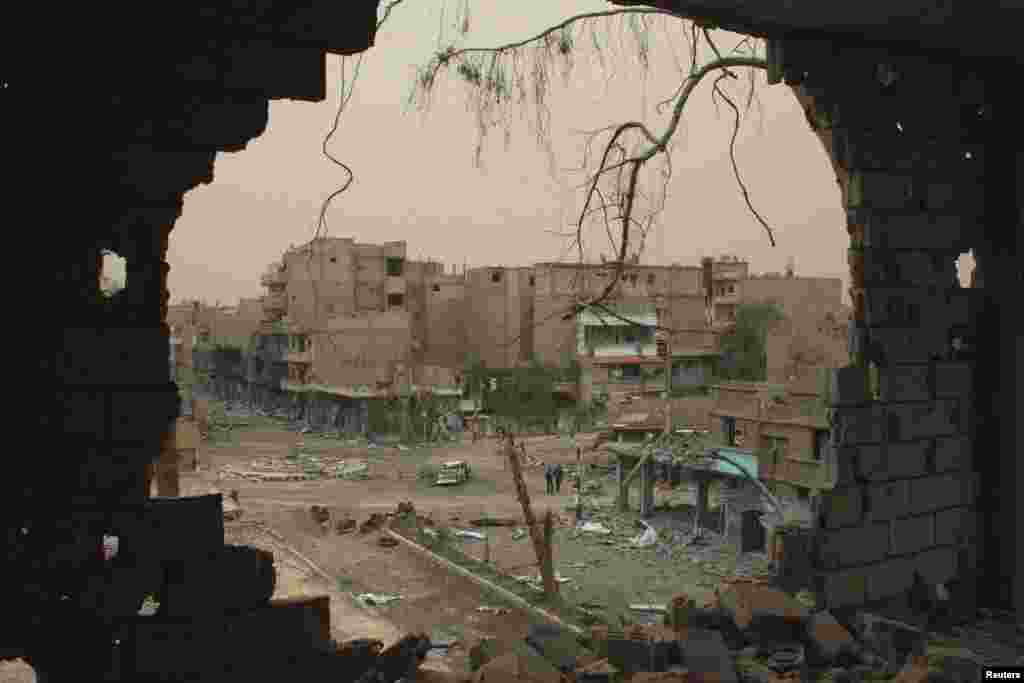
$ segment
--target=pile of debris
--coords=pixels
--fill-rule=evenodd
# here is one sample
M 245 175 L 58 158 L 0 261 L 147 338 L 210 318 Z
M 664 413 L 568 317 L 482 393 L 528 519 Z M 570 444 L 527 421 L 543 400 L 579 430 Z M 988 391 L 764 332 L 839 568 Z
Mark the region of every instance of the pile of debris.
M 228 464 L 219 469 L 226 478 L 241 478 L 260 482 L 277 481 L 292 481 L 315 480 L 323 478 L 350 479 L 369 479 L 369 467 L 367 461 L 360 459 L 348 459 L 336 456 L 318 455 L 299 452 L 282 457 L 266 457 L 253 460 L 245 471 Z

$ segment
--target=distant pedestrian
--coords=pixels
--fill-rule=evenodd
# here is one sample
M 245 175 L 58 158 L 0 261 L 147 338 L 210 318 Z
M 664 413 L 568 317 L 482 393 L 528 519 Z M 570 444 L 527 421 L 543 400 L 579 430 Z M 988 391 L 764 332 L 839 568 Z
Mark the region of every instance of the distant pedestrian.
M 547 494 L 553 494 L 555 491 L 555 472 L 554 467 L 550 464 L 545 464 L 544 469 L 544 474 L 546 482 L 546 490 Z
M 561 464 L 556 464 L 554 467 L 555 493 L 560 493 L 561 485 L 563 480 L 564 474 L 563 468 Z

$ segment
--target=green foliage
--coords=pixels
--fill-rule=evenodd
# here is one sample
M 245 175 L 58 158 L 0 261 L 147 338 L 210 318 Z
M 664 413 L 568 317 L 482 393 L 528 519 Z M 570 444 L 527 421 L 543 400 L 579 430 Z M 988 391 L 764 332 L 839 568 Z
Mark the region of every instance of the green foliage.
M 778 305 L 771 303 L 741 304 L 737 307 L 735 325 L 722 337 L 721 346 L 723 353 L 731 359 L 731 363 L 724 363 L 719 370 L 720 378 L 726 380 L 751 381 L 764 381 L 766 377 L 766 340 L 768 330 L 772 324 L 783 319 L 784 315 Z

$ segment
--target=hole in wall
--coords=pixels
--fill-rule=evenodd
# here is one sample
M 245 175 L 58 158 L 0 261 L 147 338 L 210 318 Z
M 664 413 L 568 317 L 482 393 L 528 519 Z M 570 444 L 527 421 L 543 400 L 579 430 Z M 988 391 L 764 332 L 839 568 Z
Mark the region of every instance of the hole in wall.
M 100 292 L 105 296 L 110 297 L 125 289 L 127 283 L 127 262 L 125 258 L 113 251 L 104 249 L 102 253 L 102 264 L 99 279 Z
M 956 267 L 957 281 L 960 287 L 969 289 L 972 285 L 976 263 L 972 250 L 960 254 L 954 262 Z

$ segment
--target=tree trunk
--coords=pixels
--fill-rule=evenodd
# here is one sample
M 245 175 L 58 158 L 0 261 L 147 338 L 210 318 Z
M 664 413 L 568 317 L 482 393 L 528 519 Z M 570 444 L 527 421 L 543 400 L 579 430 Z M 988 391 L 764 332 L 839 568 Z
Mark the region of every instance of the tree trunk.
M 544 587 L 545 597 L 552 598 L 558 590 L 554 577 L 552 563 L 550 559 L 550 548 L 547 544 L 550 540 L 550 535 L 546 540 L 547 528 L 551 523 L 550 510 L 545 519 L 545 531 L 540 528 L 533 513 L 527 489 L 522 475 L 521 466 L 514 444 L 514 438 L 511 432 L 505 434 L 505 454 L 511 468 L 518 498 L 523 509 L 524 520 L 527 526 L 530 537 L 533 543 Z

